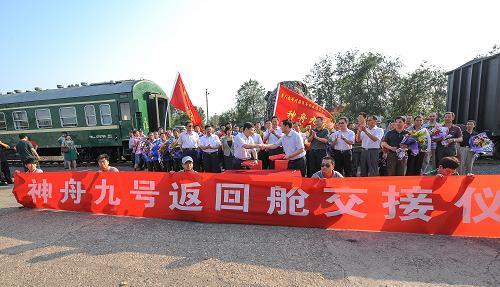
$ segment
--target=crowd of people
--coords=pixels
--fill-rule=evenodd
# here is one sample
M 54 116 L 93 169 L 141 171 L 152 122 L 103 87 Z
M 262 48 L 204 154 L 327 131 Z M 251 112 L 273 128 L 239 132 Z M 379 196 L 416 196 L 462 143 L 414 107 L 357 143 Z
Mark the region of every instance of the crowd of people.
M 426 117 L 409 115 L 396 117 L 393 121 L 388 122 L 386 128 L 379 127 L 380 122 L 377 116 L 360 113 L 354 124 L 345 117 L 341 117 L 327 127 L 322 117 L 317 117 L 313 126 L 309 125 L 302 127 L 300 122 L 293 122 L 287 119 L 281 121 L 275 115 L 262 126 L 260 122 L 252 123 L 244 123 L 241 127 L 228 123 L 215 130 L 210 124 L 204 127 L 194 126 L 192 122 L 187 122 L 184 129 L 168 128 L 144 134 L 140 131 L 133 131 L 130 136 L 129 147 L 134 157 L 134 169 L 153 171 L 181 171 L 183 157 L 189 156 L 193 162 L 194 170 L 213 173 L 229 170 L 247 169 L 249 161 L 261 160 L 263 169 L 275 169 L 276 160 L 287 160 L 288 169 L 300 171 L 304 177 L 323 177 L 377 176 L 382 175 L 395 176 L 433 174 L 437 172 L 444 157 L 458 163 L 459 174 L 471 174 L 475 157 L 468 144 L 470 137 L 475 135 L 475 122 L 471 119 L 463 130 L 453 123 L 455 115 L 451 112 L 446 112 L 442 124 L 438 123 L 436 113 L 432 113 Z M 425 143 L 420 146 L 418 152 L 412 153 L 404 138 L 412 132 L 423 134 Z M 442 138 L 432 139 L 431 134 L 435 128 L 445 128 L 448 136 Z M 332 171 L 324 175 L 318 173 L 330 166 Z
M 240 127 L 229 123 L 219 127 L 217 131 L 210 125 L 206 125 L 204 129 L 189 122 L 182 128 L 163 128 L 145 134 L 141 131 L 135 130 L 130 133 L 129 146 L 135 171 L 144 170 L 155 172 L 170 172 L 187 171 L 219 173 L 225 170 L 247 169 L 251 166 L 261 164 L 263 169 L 276 169 L 276 160 L 286 160 L 287 169 L 300 171 L 303 177 L 321 178 L 367 176 L 394 176 L 436 174 L 440 175 L 459 174 L 471 174 L 475 157 L 469 146 L 469 138 L 477 134 L 474 120 L 469 120 L 463 128 L 453 124 L 455 115 L 451 112 L 445 112 L 442 124 L 438 123 L 436 113 L 431 113 L 425 118 L 420 115 L 398 116 L 383 129 L 377 116 L 359 113 L 355 123 L 350 122 L 348 118 L 341 117 L 325 126 L 323 117 L 316 117 L 313 125 L 302 127 L 300 122 L 293 122 L 287 119 L 282 121 L 276 116 L 265 122 L 263 128 L 260 122 L 253 123 L 247 122 Z M 18 143 L 14 148 L 23 164 L 25 172 L 42 172 L 37 165 L 39 157 L 33 142 L 24 134 L 20 134 Z M 75 169 L 78 153 L 73 140 L 66 132 L 58 139 L 66 169 Z M 0 141 L 0 162 L 3 181 L 7 184 L 13 184 L 4 150 L 11 147 Z M 406 137 L 411 133 L 421 135 L 424 143 L 419 146 L 418 151 L 411 151 Z M 118 171 L 115 167 L 109 166 L 109 157 L 105 154 L 98 156 L 99 172 Z M 445 128 L 447 137 L 438 138 L 430 137 L 437 128 Z

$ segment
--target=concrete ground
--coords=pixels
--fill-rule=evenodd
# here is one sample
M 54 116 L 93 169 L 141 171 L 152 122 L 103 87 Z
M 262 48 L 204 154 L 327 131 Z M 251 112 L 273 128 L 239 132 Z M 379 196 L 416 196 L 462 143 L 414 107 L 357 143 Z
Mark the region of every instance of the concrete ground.
M 443 286 L 456 285 L 479 286 L 500 286 L 500 239 L 491 239 L 392 233 L 375 233 L 248 225 L 209 224 L 141 218 L 119 217 L 92 214 L 20 208 L 12 195 L 11 187 L 0 187 L 0 286 L 121 286 L 186 286 Z M 497 165 L 482 167 L 488 173 L 496 173 Z M 57 170 L 57 167 L 44 167 L 46 171 Z
M 500 239 L 489 239 L 390 233 L 350 232 L 315 229 L 246 225 L 208 224 L 141 218 L 119 217 L 80 213 L 20 208 L 12 196 L 10 187 L 0 187 L 0 286 L 120 286 L 162 286 L 415 286 L 446 286 L 451 285 L 500 286 Z

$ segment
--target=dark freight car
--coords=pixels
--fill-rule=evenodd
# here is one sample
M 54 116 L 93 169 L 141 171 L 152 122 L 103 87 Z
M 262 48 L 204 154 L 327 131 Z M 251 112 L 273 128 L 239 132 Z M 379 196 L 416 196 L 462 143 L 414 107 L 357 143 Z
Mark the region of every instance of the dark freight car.
M 473 60 L 447 73 L 448 77 L 447 110 L 456 113 L 456 123 L 465 123 L 471 119 L 477 121 L 477 131 L 487 131 L 495 141 L 495 152 L 497 157 L 500 157 L 500 54 L 481 58 Z

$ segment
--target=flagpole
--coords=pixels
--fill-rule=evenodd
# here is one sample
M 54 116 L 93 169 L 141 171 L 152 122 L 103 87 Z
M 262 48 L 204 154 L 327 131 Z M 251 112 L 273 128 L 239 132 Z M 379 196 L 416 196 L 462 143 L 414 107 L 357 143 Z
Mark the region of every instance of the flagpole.
M 165 130 L 167 127 L 167 117 L 169 125 L 171 125 L 171 112 L 170 103 L 173 96 L 174 91 L 179 77 L 180 76 L 180 72 L 177 72 L 177 76 L 175 78 L 173 87 L 171 90 L 170 96 L 167 100 L 166 110 L 165 113 L 166 113 L 165 118 L 165 122 L 164 120 L 165 126 Z
M 209 124 L 209 117 L 208 102 L 208 98 L 209 92 L 208 94 L 208 89 L 206 89 L 206 94 L 205 92 L 206 98 L 206 116 L 207 114 L 206 124 Z
M 281 84 L 279 82 L 278 84 L 276 98 L 275 100 L 273 112 L 272 116 L 274 116 L 276 112 L 277 104 L 278 101 L 280 88 Z

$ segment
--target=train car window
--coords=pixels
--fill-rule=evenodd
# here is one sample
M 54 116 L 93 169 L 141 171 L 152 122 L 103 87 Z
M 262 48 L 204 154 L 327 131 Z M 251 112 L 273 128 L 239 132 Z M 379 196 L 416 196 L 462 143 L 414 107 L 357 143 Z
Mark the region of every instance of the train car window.
M 51 114 L 49 109 L 38 109 L 36 110 L 35 111 L 35 116 L 38 129 L 39 128 L 52 128 L 52 123 Z
M 78 126 L 77 121 L 77 116 L 75 107 L 60 107 L 59 110 L 60 119 L 61 123 L 61 127 L 74 127 Z
M 97 121 L 95 107 L 92 105 L 87 105 L 84 107 L 86 122 L 87 126 L 95 126 L 97 125 Z
M 29 128 L 29 124 L 28 120 L 27 113 L 26 111 L 15 111 L 11 113 L 14 121 L 14 126 L 15 130 L 24 130 Z
M 131 120 L 131 115 L 130 104 L 127 102 L 123 102 L 121 103 L 120 104 L 121 120 Z
M 7 130 L 6 120 L 5 115 L 4 113 L 0 113 L 0 130 Z
M 112 123 L 111 109 L 109 104 L 101 104 L 99 107 L 100 112 L 101 124 L 104 125 L 111 125 Z

